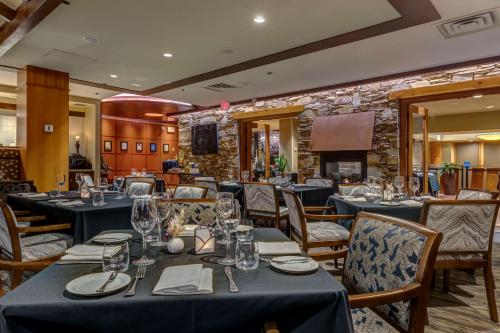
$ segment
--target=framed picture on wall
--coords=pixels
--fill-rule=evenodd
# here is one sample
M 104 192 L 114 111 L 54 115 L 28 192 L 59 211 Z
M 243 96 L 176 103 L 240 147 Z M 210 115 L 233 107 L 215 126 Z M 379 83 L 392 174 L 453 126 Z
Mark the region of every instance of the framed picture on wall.
M 169 151 L 169 144 L 163 144 L 163 153 L 168 153 Z
M 121 151 L 128 151 L 128 142 L 126 141 L 121 141 L 121 145 L 120 147 Z
M 156 153 L 157 149 L 157 147 L 156 143 L 150 143 L 150 152 L 152 153 Z
M 175 127 L 167 127 L 167 133 L 171 134 L 174 133 L 175 133 Z
M 112 141 L 109 141 L 105 140 L 104 143 L 104 151 L 107 152 L 111 152 L 112 150 Z
M 143 150 L 143 143 L 141 142 L 136 142 L 136 152 L 142 152 Z

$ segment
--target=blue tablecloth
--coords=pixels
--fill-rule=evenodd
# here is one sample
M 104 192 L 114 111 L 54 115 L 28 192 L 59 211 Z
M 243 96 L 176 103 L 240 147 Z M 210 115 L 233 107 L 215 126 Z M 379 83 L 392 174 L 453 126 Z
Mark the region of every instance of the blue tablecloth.
M 117 332 L 121 333 L 176 332 L 191 333 L 236 332 L 240 333 L 259 332 L 265 321 L 276 320 L 281 332 L 306 333 L 338 332 L 351 333 L 353 329 L 346 289 L 330 274 L 321 268 L 310 275 L 292 275 L 282 274 L 270 269 L 267 263 L 261 263 L 257 270 L 246 272 L 233 270 L 234 278 L 240 289 L 239 293 L 229 293 L 227 280 L 223 272 L 224 266 L 213 264 L 214 255 L 193 255 L 186 253 L 193 245 L 193 238 L 184 238 L 186 245 L 184 253 L 176 255 L 167 254 L 164 248 L 158 247 L 149 249 L 149 255 L 156 259 L 156 263 L 147 268 L 146 277 L 139 281 L 135 297 L 123 297 L 125 290 L 104 298 L 82 298 L 74 296 L 65 291 L 65 285 L 72 280 L 83 275 L 102 271 L 99 264 L 52 265 L 0 299 L 0 333 L 24 332 Z M 190 264 L 201 263 L 206 267 L 213 268 L 214 280 L 214 293 L 209 295 L 152 296 L 152 291 L 163 269 L 168 266 Z M 276 229 L 255 229 L 255 239 L 263 241 L 282 241 L 288 239 Z M 140 253 L 141 242 L 134 239 L 131 243 L 131 253 L 136 256 Z M 223 255 L 223 248 L 217 248 L 217 255 Z M 128 273 L 133 276 L 136 272 L 133 267 Z

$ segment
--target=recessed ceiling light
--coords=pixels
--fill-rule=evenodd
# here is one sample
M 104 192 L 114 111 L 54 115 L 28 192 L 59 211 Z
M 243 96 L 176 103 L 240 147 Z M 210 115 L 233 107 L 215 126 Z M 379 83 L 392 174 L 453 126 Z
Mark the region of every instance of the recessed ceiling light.
M 163 114 L 159 113 L 146 113 L 143 115 L 150 117 L 163 117 Z
M 167 58 L 172 58 L 173 56 L 173 54 L 169 53 L 164 53 L 163 56 Z
M 490 105 L 486 106 L 486 109 L 491 109 L 495 107 L 494 105 Z
M 262 15 L 258 15 L 256 16 L 255 16 L 253 20 L 254 20 L 255 23 L 261 24 L 265 22 L 266 20 Z
M 113 74 L 108 75 L 112 78 L 117 78 L 118 76 L 119 75 Z
M 93 44 L 98 43 L 98 39 L 94 37 L 90 36 L 84 36 L 83 35 L 82 40 L 88 43 Z
M 478 99 L 478 98 L 482 98 L 484 96 L 481 94 L 475 94 L 477 95 L 473 95 L 472 97 Z
M 137 83 L 130 83 L 130 85 L 136 87 L 140 87 L 141 85 Z

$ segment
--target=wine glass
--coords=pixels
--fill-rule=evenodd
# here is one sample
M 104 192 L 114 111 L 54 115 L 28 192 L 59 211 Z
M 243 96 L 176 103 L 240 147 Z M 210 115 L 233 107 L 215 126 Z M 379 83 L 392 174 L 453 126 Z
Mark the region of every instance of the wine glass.
M 81 188 L 81 186 L 84 181 L 83 176 L 81 173 L 76 173 L 75 177 L 75 181 L 78 185 L 78 191 L 80 194 Z
M 229 252 L 231 242 L 230 241 L 230 236 L 232 232 L 235 232 L 239 223 L 239 219 L 223 219 L 222 222 L 223 230 L 225 234 L 227 239 L 226 248 L 226 254 L 225 258 L 220 258 L 217 262 L 222 265 L 231 265 L 235 264 L 235 260 L 234 259 L 230 257 Z M 232 201 L 231 205 L 227 204 L 229 210 L 232 210 Z M 226 200 L 226 203 L 229 203 L 230 201 Z
M 135 168 L 131 168 L 131 176 L 137 176 L 137 169 Z
M 106 178 L 100 178 L 99 181 L 99 187 L 103 190 L 101 191 L 106 191 L 108 188 L 108 179 Z
M 160 197 L 156 196 L 152 199 L 156 201 L 156 227 L 152 231 L 150 235 L 151 239 L 152 239 L 151 244 L 153 246 L 161 246 L 165 245 L 162 238 L 162 231 L 164 226 L 164 222 L 170 214 L 171 210 L 171 206 L 170 201 L 168 197 Z
M 410 177 L 409 181 L 409 185 L 412 190 L 414 194 L 414 195 L 413 199 L 416 200 L 416 194 L 419 189 L 420 185 L 420 182 L 418 177 Z
M 243 182 L 248 182 L 249 180 L 249 174 L 250 174 L 248 170 L 244 170 L 243 172 L 242 170 L 242 174 Z
M 216 205 L 217 223 L 219 235 L 223 228 L 222 223 L 221 207 L 220 203 L 224 200 L 234 200 L 234 196 L 233 193 L 229 192 L 218 192 L 216 195 Z M 219 244 L 226 244 L 226 238 L 217 240 L 218 245 Z M 231 216 L 225 216 L 225 218 L 229 218 Z
M 58 188 L 58 192 L 57 197 L 59 197 L 64 196 L 61 193 L 62 185 L 63 187 L 66 181 L 66 175 L 62 174 L 57 174 L 56 176 L 56 180 Z
M 398 190 L 398 195 L 401 199 L 403 190 L 405 184 L 405 180 L 403 176 L 402 176 L 399 175 L 394 178 L 394 184 L 395 186 Z
M 147 169 L 146 168 L 142 168 L 141 172 L 141 176 L 146 176 L 147 174 Z
M 156 214 L 155 201 L 148 199 L 135 199 L 133 204 L 131 218 L 131 222 L 134 229 L 142 235 L 143 240 L 142 253 L 142 258 L 134 260 L 133 264 L 138 265 L 149 265 L 154 264 L 155 260 L 151 258 L 147 258 L 146 253 L 147 240 L 146 239 L 147 234 L 155 227 L 156 223 Z
M 113 179 L 113 189 L 117 191 L 118 193 L 116 199 L 122 199 L 122 188 L 124 181 L 124 177 L 120 176 L 115 176 Z

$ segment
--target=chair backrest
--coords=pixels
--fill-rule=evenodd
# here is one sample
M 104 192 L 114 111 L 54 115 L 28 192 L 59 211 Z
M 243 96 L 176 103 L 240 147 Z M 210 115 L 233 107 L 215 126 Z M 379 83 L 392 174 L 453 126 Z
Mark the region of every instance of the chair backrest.
M 267 183 L 273 184 L 276 185 L 281 185 L 279 184 L 283 181 L 281 177 L 277 177 L 271 176 L 267 178 Z
M 94 182 L 91 176 L 87 174 L 83 174 L 83 180 L 86 185 L 90 187 L 93 187 L 94 186 Z
M 496 219 L 500 202 L 496 200 L 432 200 L 425 203 L 421 212 L 420 223 L 428 227 L 443 233 L 443 240 L 438 251 L 443 254 L 450 254 L 450 252 L 487 252 L 491 255 L 493 236 Z
M 304 181 L 306 185 L 322 187 L 333 187 L 334 185 L 334 180 L 329 178 L 308 178 Z
M 339 189 L 339 194 L 342 196 L 349 196 L 347 195 L 354 196 L 360 196 L 365 194 L 368 193 L 368 187 L 364 185 L 338 185 Z
M 278 198 L 277 198 L 275 185 L 266 183 L 243 183 L 244 198 L 245 204 L 245 208 L 248 212 L 253 213 L 257 213 L 261 212 L 268 213 L 277 213 L 279 205 Z
M 125 179 L 125 191 L 127 195 L 140 195 L 153 194 L 155 186 L 156 178 L 152 176 L 126 176 Z
M 304 215 L 305 214 L 302 203 L 296 193 L 287 189 L 283 189 L 283 194 L 288 211 L 289 215 L 289 220 L 291 228 L 292 236 L 298 237 L 303 243 L 307 243 L 307 230 L 306 221 Z
M 178 214 L 183 210 L 185 215 L 186 223 L 202 225 L 208 226 L 212 227 L 212 226 L 216 225 L 216 201 L 213 199 L 175 199 L 170 201 L 171 203 L 171 209 L 170 216 L 174 216 Z
M 7 195 L 10 194 L 22 193 L 31 192 L 36 192 L 36 188 L 34 185 L 33 181 L 8 181 L 2 180 L 0 183 L 0 199 L 2 200 L 6 200 Z
M 208 188 L 206 187 L 199 186 L 184 184 L 180 185 L 178 185 L 175 189 L 173 196 L 173 199 L 201 199 L 206 197 L 206 192 L 207 194 Z
M 456 196 L 456 200 L 489 200 L 496 199 L 498 195 L 498 193 L 488 192 L 490 191 L 484 190 L 467 188 L 463 188 L 458 191 L 458 192 Z
M 0 255 L 5 259 L 9 259 L 17 261 L 22 261 L 22 256 L 19 235 L 17 232 L 18 225 L 14 214 L 10 207 L 4 201 L 0 201 Z
M 217 182 L 216 181 L 208 180 L 196 180 L 194 181 L 195 185 L 203 187 L 207 187 L 207 191 L 206 198 L 211 198 L 215 199 L 219 190 L 219 186 Z
M 368 293 L 393 290 L 414 283 L 420 283 L 422 287 L 421 296 L 424 303 L 424 317 L 426 297 L 429 287 L 441 235 L 437 232 L 412 222 L 380 215 L 360 212 L 353 224 L 348 244 L 347 254 L 343 269 L 342 282 L 350 294 Z M 418 304 L 416 300 L 410 301 L 398 301 L 394 303 L 378 305 L 372 309 L 383 315 L 393 325 L 405 331 L 414 331 L 410 329 L 413 325 L 421 325 L 421 332 L 423 332 L 423 317 L 419 323 L 414 320 Z
M 214 176 L 197 176 L 199 177 L 195 177 L 194 179 L 195 183 L 197 181 L 214 181 L 215 183 L 216 179 Z

